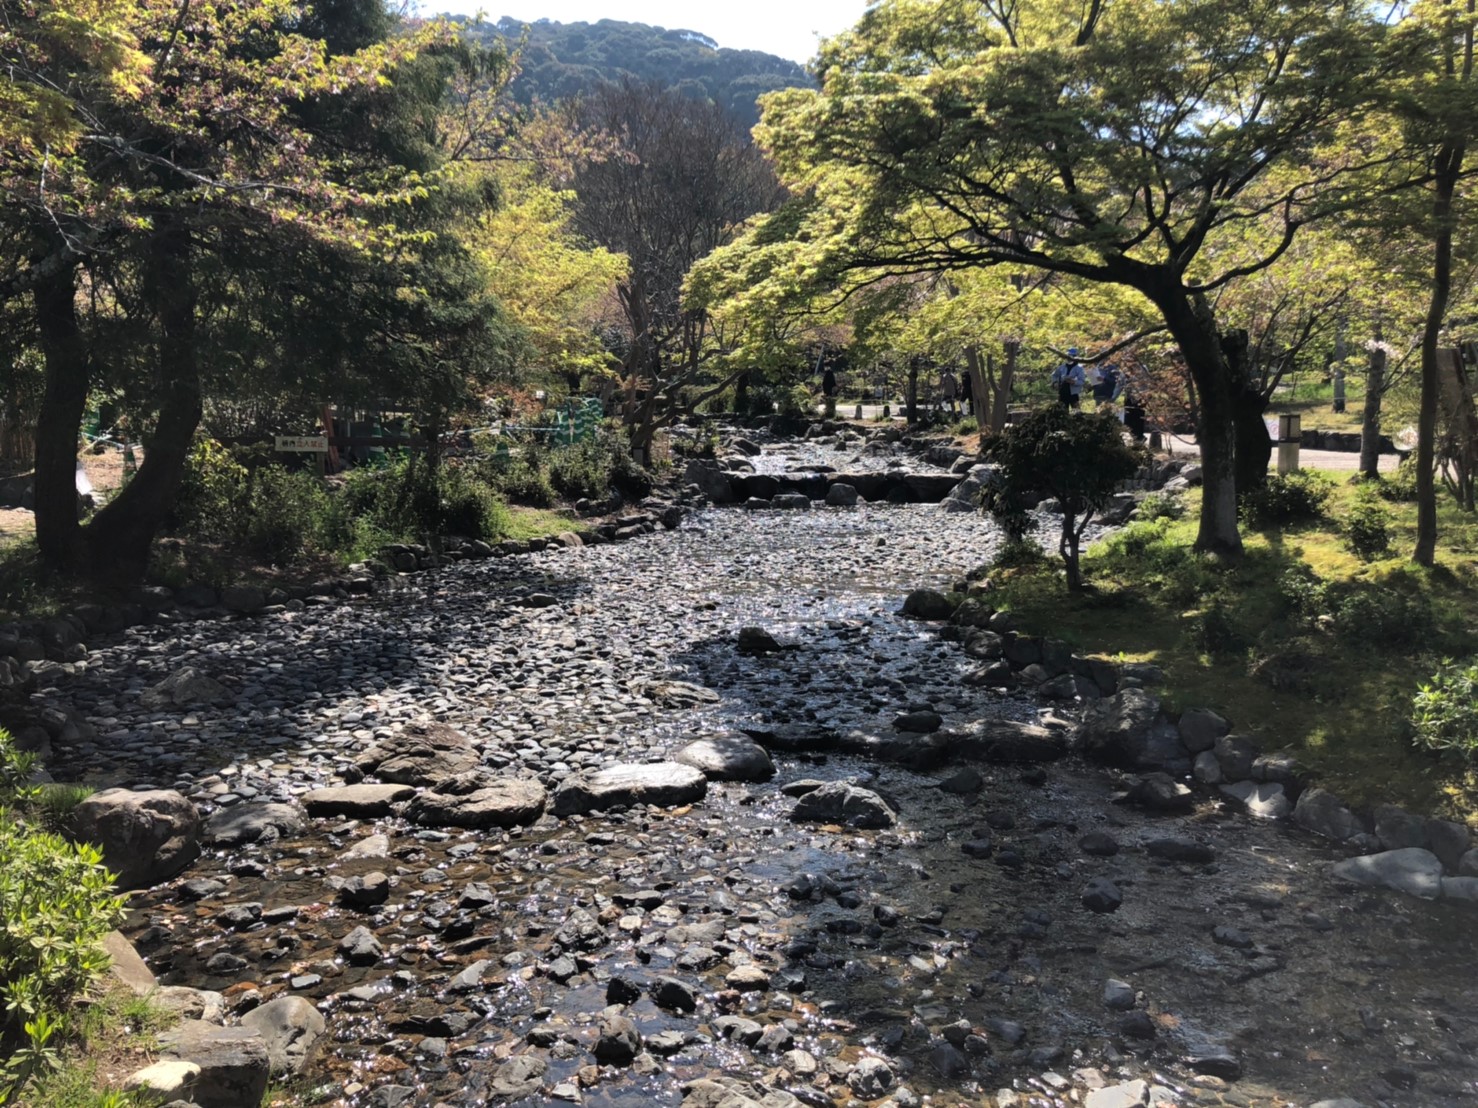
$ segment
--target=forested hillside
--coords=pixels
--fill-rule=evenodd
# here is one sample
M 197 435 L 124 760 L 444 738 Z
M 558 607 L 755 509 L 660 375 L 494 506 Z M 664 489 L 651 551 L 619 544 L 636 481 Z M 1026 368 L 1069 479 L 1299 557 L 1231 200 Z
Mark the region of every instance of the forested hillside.
M 496 24 L 468 25 L 470 32 L 488 37 L 501 34 L 512 43 L 519 42 L 527 25 L 528 42 L 522 56 L 522 71 L 510 90 L 520 102 L 561 100 L 587 92 L 599 84 L 629 75 L 643 81 L 656 81 L 716 101 L 750 126 L 758 120 L 757 97 L 767 92 L 786 87 L 810 87 L 813 83 L 801 65 L 764 52 L 723 48 L 696 31 L 609 20 L 566 24 L 543 20 L 527 24 L 507 16 Z

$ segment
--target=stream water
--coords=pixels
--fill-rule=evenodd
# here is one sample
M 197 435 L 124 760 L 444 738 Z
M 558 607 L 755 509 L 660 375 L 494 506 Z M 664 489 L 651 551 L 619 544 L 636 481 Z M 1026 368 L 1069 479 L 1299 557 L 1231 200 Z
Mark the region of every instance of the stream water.
M 215 797 L 249 780 L 249 798 L 285 799 L 337 779 L 347 755 L 396 722 L 429 710 L 486 746 L 493 763 L 555 781 L 586 766 L 655 756 L 703 734 L 741 731 L 781 738 L 774 781 L 716 785 L 693 807 L 619 811 L 488 833 L 426 830 L 397 819 L 313 821 L 304 836 L 208 854 L 180 880 L 138 896 L 127 931 L 166 982 L 224 990 L 234 1004 L 291 992 L 314 1000 L 328 1017 L 328 1033 L 302 1081 L 330 1104 L 580 1103 L 615 1108 L 681 1103 L 683 1082 L 722 1073 L 764 1082 L 809 1104 L 1064 1105 L 1084 1102 L 1095 1088 L 1143 1079 L 1153 1104 L 1306 1105 L 1343 1095 L 1371 1107 L 1478 1104 L 1478 971 L 1473 913 L 1331 882 L 1332 849 L 1290 828 L 1235 815 L 1209 794 L 1190 816 L 1156 817 L 1115 803 L 1113 774 L 1069 760 L 1041 770 L 979 765 L 979 788 L 940 789 L 959 766 L 924 773 L 857 760 L 827 749 L 849 731 L 886 734 L 896 713 L 926 703 L 959 731 L 993 718 L 1038 719 L 1033 699 L 968 687 L 960 679 L 974 663 L 930 626 L 896 614 L 908 588 L 942 584 L 988 556 L 995 539 L 982 522 L 916 506 L 851 510 L 697 513 L 676 532 L 621 544 L 470 564 L 408 579 L 394 595 L 325 612 L 260 618 L 244 641 L 242 625 L 149 629 L 96 655 L 86 683 L 141 735 L 109 688 L 138 656 L 209 654 L 270 693 L 273 747 L 220 749 L 233 709 L 197 713 L 211 735 L 173 783 Z M 900 823 L 886 832 L 792 823 L 783 786 L 803 778 L 857 780 L 895 803 Z M 647 1050 L 632 1066 L 595 1066 L 597 1022 L 625 983 Z M 290 680 L 310 620 L 327 621 L 350 660 L 357 634 L 385 646 L 319 680 L 326 662 L 300 659 L 310 677 Z M 368 914 L 335 904 L 336 880 L 373 869 L 392 876 L 390 900 Z M 684 679 L 719 695 L 696 708 L 659 709 L 633 689 L 653 678 Z M 1142 841 L 1173 834 L 1211 845 L 1215 861 L 1188 865 L 1150 856 Z M 384 947 L 372 965 L 352 966 L 336 949 L 341 937 L 364 923 Z M 1087 911 L 1079 895 L 1093 877 L 1112 878 L 1124 900 L 1112 915 Z M 734 651 L 737 628 L 762 625 L 787 648 L 760 658 Z M 657 1006 L 651 984 L 670 975 L 691 988 L 696 1010 Z M 893 1081 L 860 1090 L 846 1079 L 861 1058 L 884 1059 Z M 220 924 L 225 906 L 259 903 L 263 917 L 240 930 Z M 747 992 L 726 983 L 743 966 L 763 969 L 768 986 Z M 1078 840 L 1093 831 L 1113 837 L 1118 854 L 1086 854 Z M 1111 978 L 1130 986 L 1132 1012 L 1105 1006 Z M 187 902 L 183 880 L 217 878 L 224 888 Z M 342 858 L 374 833 L 387 837 L 379 856 Z M 536 589 L 559 600 L 534 612 L 513 602 Z

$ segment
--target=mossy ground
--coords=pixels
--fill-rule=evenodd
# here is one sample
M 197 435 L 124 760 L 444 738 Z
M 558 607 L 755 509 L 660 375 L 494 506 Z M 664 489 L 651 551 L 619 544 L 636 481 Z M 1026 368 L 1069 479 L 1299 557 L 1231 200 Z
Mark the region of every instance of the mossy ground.
M 1443 657 L 1462 657 L 1478 648 L 1478 519 L 1442 497 L 1438 565 L 1427 571 L 1409 563 L 1415 535 L 1415 505 L 1381 502 L 1390 514 L 1391 554 L 1365 562 L 1348 550 L 1338 524 L 1358 495 L 1356 486 L 1340 480 L 1323 519 L 1282 529 L 1244 530 L 1246 555 L 1234 564 L 1192 553 L 1198 499 L 1193 493 L 1182 519 L 1137 525 L 1089 550 L 1083 563 L 1091 589 L 1078 597 L 1067 594 L 1056 562 L 997 572 L 991 578 L 993 603 L 1015 613 L 1022 628 L 1061 637 L 1083 652 L 1113 658 L 1154 662 L 1166 671 L 1165 696 L 1170 707 L 1210 706 L 1267 749 L 1285 749 L 1297 755 L 1316 779 L 1357 804 L 1392 802 L 1462 818 L 1478 827 L 1478 775 L 1473 766 L 1413 748 L 1408 721 L 1412 697 Z M 1309 580 L 1311 573 L 1335 596 L 1375 596 L 1387 605 L 1389 618 L 1362 625 L 1358 611 L 1346 608 L 1336 617 L 1299 608 L 1294 582 Z M 1431 610 L 1430 621 L 1399 621 L 1407 611 Z

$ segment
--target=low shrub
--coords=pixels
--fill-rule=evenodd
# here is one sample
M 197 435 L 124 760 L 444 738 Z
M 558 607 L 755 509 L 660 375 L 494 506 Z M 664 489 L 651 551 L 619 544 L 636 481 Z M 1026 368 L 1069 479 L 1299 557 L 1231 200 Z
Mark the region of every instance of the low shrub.
M 1241 495 L 1239 507 L 1244 520 L 1251 526 L 1258 528 L 1275 527 L 1317 520 L 1322 517 L 1333 489 L 1327 478 L 1308 472 L 1296 472 L 1285 475 L 1270 475 L 1263 486 L 1249 490 Z
M 1150 522 L 1162 519 L 1169 520 L 1177 520 L 1183 517 L 1186 509 L 1183 498 L 1175 494 L 1161 491 L 1150 493 L 1138 505 L 1138 518 L 1143 521 Z
M 1402 503 L 1411 503 L 1417 500 L 1416 482 L 1417 474 L 1417 466 L 1414 453 L 1402 459 L 1393 476 L 1381 481 L 1378 490 L 1380 496 L 1387 501 Z
M 1435 630 L 1435 619 L 1429 600 L 1421 593 L 1407 594 L 1382 586 L 1367 584 L 1353 584 L 1343 589 L 1331 591 L 1329 602 L 1335 630 L 1341 637 L 1366 643 L 1372 648 L 1413 647 L 1426 644 Z
M 1372 496 L 1364 495 L 1357 498 L 1341 524 L 1345 543 L 1350 550 L 1364 561 L 1370 561 L 1386 556 L 1390 549 L 1390 514 Z
M 1206 654 L 1229 654 L 1239 652 L 1248 646 L 1247 638 L 1236 625 L 1229 611 L 1218 598 L 1191 617 L 1188 628 L 1191 642 L 1196 651 Z
M 0 1104 L 15 1097 L 38 1069 L 56 1061 L 58 1040 L 76 998 L 105 972 L 110 962 L 101 941 L 123 916 L 123 900 L 112 893 L 113 876 L 102 865 L 100 852 L 89 844 L 75 844 L 32 825 L 27 819 L 37 794 L 29 779 L 34 760 L 16 750 L 8 733 L 0 731 L 0 803 L 14 808 L 0 811 L 0 1047 L 7 1060 L 0 1064 Z
M 1426 750 L 1457 755 L 1469 761 L 1478 761 L 1478 662 L 1458 662 L 1445 658 L 1430 680 L 1420 685 L 1413 700 L 1410 720 L 1415 744 Z

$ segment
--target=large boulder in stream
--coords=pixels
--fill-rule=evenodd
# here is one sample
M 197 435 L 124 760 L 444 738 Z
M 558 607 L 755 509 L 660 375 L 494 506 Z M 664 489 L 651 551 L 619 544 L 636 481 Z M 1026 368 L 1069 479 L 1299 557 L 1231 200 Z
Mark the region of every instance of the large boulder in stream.
M 676 761 L 650 763 L 621 763 L 582 773 L 561 782 L 554 795 L 551 809 L 555 815 L 564 816 L 642 804 L 670 807 L 697 802 L 707 794 L 707 778 L 702 770 Z
M 1154 695 L 1140 688 L 1126 688 L 1105 699 L 1091 703 L 1085 711 L 1077 733 L 1077 742 L 1083 754 L 1092 760 L 1129 769 L 1149 769 L 1164 768 L 1175 773 L 1190 772 L 1190 755 L 1181 742 L 1178 730 L 1161 719 L 1159 701 Z
M 844 781 L 826 783 L 800 797 L 791 815 L 792 822 L 842 823 L 865 829 L 884 829 L 896 825 L 896 815 L 886 801 L 875 792 Z
M 441 780 L 432 788 L 421 791 L 406 805 L 405 814 L 412 821 L 434 827 L 455 827 L 477 829 L 514 827 L 533 823 L 544 813 L 548 797 L 546 789 L 538 781 L 515 778 L 498 778 L 479 769 Z
M 434 721 L 421 721 L 411 724 L 403 731 L 378 742 L 356 758 L 356 766 L 367 774 L 372 774 L 389 783 L 419 786 L 431 785 L 442 779 L 472 771 L 480 765 L 480 755 L 471 741 L 464 735 L 448 725 Z
M 674 755 L 674 761 L 700 769 L 709 780 L 758 782 L 768 780 L 775 775 L 775 766 L 766 750 L 753 740 L 743 735 L 720 735 L 695 741 L 685 746 Z
M 173 877 L 198 857 L 201 821 L 198 809 L 188 798 L 172 790 L 136 791 L 114 787 L 88 796 L 75 808 L 69 821 L 73 838 L 95 844 L 102 850 L 104 864 L 118 875 L 118 886 L 123 889 L 144 888 Z

